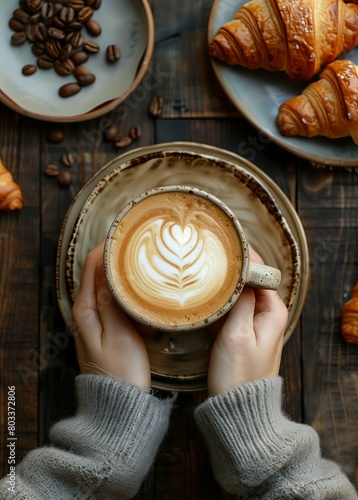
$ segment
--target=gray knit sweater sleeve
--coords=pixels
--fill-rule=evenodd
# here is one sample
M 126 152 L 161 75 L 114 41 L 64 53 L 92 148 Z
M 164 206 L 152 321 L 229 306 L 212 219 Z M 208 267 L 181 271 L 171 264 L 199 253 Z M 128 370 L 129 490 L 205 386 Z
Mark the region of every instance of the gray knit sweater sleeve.
M 161 400 L 139 389 L 114 378 L 95 375 L 81 375 L 76 378 L 76 386 L 78 405 L 75 416 L 61 421 L 53 426 L 50 433 L 50 438 L 53 444 L 31 451 L 16 468 L 16 479 L 15 494 L 10 491 L 6 476 L 0 482 L 0 500 L 35 500 L 107 500 L 132 498 L 136 493 L 154 461 L 159 447 L 167 431 L 173 398 Z
M 249 383 L 231 391 L 208 399 L 196 409 L 195 419 L 207 442 L 211 457 L 213 470 L 217 480 L 224 490 L 243 499 L 286 500 L 290 499 L 315 500 L 327 499 L 342 500 L 357 500 L 358 496 L 354 487 L 336 464 L 321 457 L 318 435 L 311 426 L 291 422 L 282 412 L 282 379 L 278 377 L 264 379 Z

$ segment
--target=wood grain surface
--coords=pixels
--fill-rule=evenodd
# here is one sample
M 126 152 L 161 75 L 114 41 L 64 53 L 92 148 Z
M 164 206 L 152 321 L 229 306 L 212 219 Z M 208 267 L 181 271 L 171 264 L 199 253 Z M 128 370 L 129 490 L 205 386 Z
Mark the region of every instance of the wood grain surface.
M 261 168 L 282 188 L 298 212 L 306 232 L 310 254 L 310 283 L 306 303 L 298 325 L 284 349 L 281 371 L 285 381 L 285 407 L 292 419 L 312 425 L 320 435 L 323 452 L 339 463 L 352 481 L 357 482 L 358 443 L 358 348 L 343 341 L 340 334 L 341 310 L 358 278 L 358 172 L 342 168 L 316 168 L 266 140 L 240 116 L 222 90 L 213 73 L 208 56 L 206 28 L 212 2 L 204 0 L 152 0 L 156 31 L 156 44 L 149 78 L 118 108 L 104 117 L 88 122 L 60 125 L 65 133 L 65 142 L 55 145 L 47 142 L 47 133 L 55 125 L 26 118 L 0 105 L 0 156 L 24 191 L 25 207 L 20 213 L 0 213 L 0 394 L 1 474 L 7 474 L 7 394 L 9 386 L 16 386 L 16 458 L 19 462 L 27 451 L 48 442 L 48 431 L 51 423 L 74 412 L 73 380 L 78 370 L 73 342 L 68 335 L 56 301 L 56 251 L 62 223 L 74 197 L 96 171 L 111 159 L 127 150 L 151 144 L 179 140 L 193 141 L 217 146 L 241 155 Z M 225 499 L 232 498 L 221 491 L 212 475 L 208 451 L 193 421 L 194 407 L 206 398 L 205 392 L 180 394 L 172 417 L 169 431 L 151 473 L 137 497 L 143 499 Z M 68 188 L 59 186 L 56 179 L 43 175 L 47 163 L 59 163 L 63 152 L 71 152 L 75 158 L 75 166 L 68 168 L 74 181 Z M 103 138 L 104 127 L 108 120 L 118 126 L 122 135 L 126 135 L 131 127 L 140 125 L 143 135 L 125 149 L 117 149 Z M 148 113 L 150 100 L 155 94 L 164 98 L 163 116 L 155 118 Z

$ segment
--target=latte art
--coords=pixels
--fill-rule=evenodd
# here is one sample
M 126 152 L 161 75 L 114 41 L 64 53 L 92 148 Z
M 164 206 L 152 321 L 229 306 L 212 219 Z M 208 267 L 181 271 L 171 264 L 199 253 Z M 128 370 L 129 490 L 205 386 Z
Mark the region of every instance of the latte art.
M 222 286 L 227 272 L 227 262 L 225 250 L 217 236 L 208 230 L 201 230 L 193 224 L 182 226 L 174 221 L 165 222 L 163 218 L 147 221 L 147 226 L 138 228 L 131 238 L 131 242 L 128 246 L 128 272 L 133 275 L 136 284 L 137 293 L 147 300 L 159 305 L 164 301 L 172 303 L 172 307 L 194 306 L 204 300 L 208 300 L 215 293 L 215 289 Z
M 239 237 L 230 217 L 211 201 L 189 192 L 171 191 L 156 193 L 137 202 L 128 210 L 115 227 L 111 243 L 109 262 L 111 273 L 111 279 L 123 306 L 149 323 L 166 326 L 193 325 L 217 313 L 234 293 L 240 281 L 242 262 L 242 249 Z

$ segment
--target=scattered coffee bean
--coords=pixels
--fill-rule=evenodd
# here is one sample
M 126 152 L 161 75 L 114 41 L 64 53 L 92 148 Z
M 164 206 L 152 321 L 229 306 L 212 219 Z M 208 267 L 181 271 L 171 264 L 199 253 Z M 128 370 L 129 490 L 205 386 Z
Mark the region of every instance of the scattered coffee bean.
M 77 83 L 73 82 L 74 83 L 69 83 L 64 85 L 60 87 L 59 91 L 59 95 L 64 98 L 72 97 L 73 96 L 77 94 L 81 90 L 81 86 Z
M 129 136 L 119 136 L 114 143 L 115 147 L 119 148 L 123 148 L 129 146 L 132 142 L 133 141 L 131 137 Z
M 61 156 L 61 160 L 62 164 L 68 167 L 72 167 L 74 165 L 75 161 L 75 159 L 72 153 L 70 152 L 66 152 Z
M 91 36 L 95 37 L 100 35 L 102 31 L 101 25 L 96 21 L 92 19 L 90 19 L 90 20 L 86 22 L 85 26 L 88 32 Z
M 23 5 L 29 13 L 30 12 L 34 12 L 40 9 L 42 4 L 43 0 L 23 0 Z
M 103 137 L 106 142 L 111 142 L 115 140 L 118 136 L 118 127 L 114 125 L 110 125 L 104 132 Z
M 90 41 L 85 41 L 82 46 L 85 51 L 92 54 L 98 53 L 100 51 L 100 47 L 99 46 L 96 42 Z
M 72 54 L 71 59 L 76 66 L 84 64 L 89 58 L 89 54 L 86 52 L 82 50 L 79 51 Z
M 71 185 L 72 183 L 72 173 L 66 170 L 63 170 L 59 172 L 57 179 L 58 179 L 58 183 L 63 187 L 67 187 Z
M 157 117 L 161 115 L 162 114 L 164 102 L 162 97 L 158 96 L 155 96 L 151 99 L 149 107 L 149 111 L 152 116 Z
M 133 140 L 137 140 L 141 137 L 142 133 L 141 127 L 139 126 L 135 126 L 130 129 L 130 136 Z
M 22 8 L 17 8 L 13 13 L 13 18 L 23 24 L 27 23 L 29 19 L 29 14 L 25 12 Z
M 26 43 L 27 38 L 26 34 L 23 32 L 15 32 L 11 37 L 11 43 L 13 46 L 17 46 L 22 45 L 25 41 Z
M 74 73 L 75 69 L 82 66 L 92 54 L 100 52 L 100 46 L 91 40 L 86 40 L 81 31 L 84 27 L 92 37 L 102 34 L 102 26 L 92 18 L 94 13 L 101 5 L 101 0 L 19 0 L 19 7 L 14 10 L 8 24 L 14 32 L 11 38 L 11 44 L 16 47 L 28 41 L 32 44 L 31 50 L 37 58 L 37 67 L 44 69 L 54 68 L 59 76 L 66 76 Z M 93 84 L 96 79 L 95 75 L 87 70 L 76 75 L 78 81 L 64 85 L 59 90 L 59 96 L 64 97 L 69 97 L 78 93 L 82 87 Z M 23 68 L 23 74 L 29 76 L 36 71 L 36 65 L 27 63 Z M 111 58 L 113 62 L 120 57 L 119 47 L 113 45 Z
M 88 22 L 91 18 L 93 14 L 93 10 L 91 7 L 87 6 L 78 11 L 77 18 L 79 22 L 84 24 Z
M 75 68 L 75 66 L 73 62 L 69 59 L 67 59 L 63 61 L 59 59 L 55 61 L 54 66 L 57 73 L 62 76 L 66 76 L 72 74 Z
M 64 132 L 62 128 L 51 128 L 47 133 L 47 141 L 53 144 L 57 144 L 63 142 L 65 136 Z
M 45 175 L 51 177 L 55 177 L 59 175 L 60 171 L 60 167 L 56 164 L 48 164 L 45 169 L 44 171 Z
M 27 65 L 25 65 L 22 69 L 22 74 L 25 76 L 29 76 L 33 74 L 37 71 L 37 67 L 35 65 L 29 64 Z
M 22 32 L 24 29 L 24 23 L 21 22 L 14 18 L 11 18 L 9 22 L 9 26 L 13 31 L 18 32 Z
M 41 55 L 37 60 L 37 66 L 42 69 L 51 69 L 54 65 L 54 63 L 53 59 L 49 56 L 45 54 L 43 55 Z
M 121 54 L 120 47 L 117 45 L 109 45 L 106 50 L 106 57 L 108 62 L 113 63 L 119 60 L 121 56 Z

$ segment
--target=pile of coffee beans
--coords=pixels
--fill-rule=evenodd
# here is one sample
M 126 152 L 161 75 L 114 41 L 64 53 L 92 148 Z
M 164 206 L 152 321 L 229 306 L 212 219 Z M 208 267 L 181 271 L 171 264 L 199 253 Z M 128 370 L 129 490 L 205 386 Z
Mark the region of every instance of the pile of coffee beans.
M 83 27 L 91 37 L 95 37 L 101 34 L 102 29 L 99 23 L 92 18 L 95 11 L 101 7 L 101 0 L 20 0 L 19 7 L 14 11 L 8 25 L 15 32 L 11 37 L 11 44 L 18 47 L 26 42 L 32 44 L 32 51 L 36 58 L 36 64 L 26 64 L 22 69 L 23 75 L 28 76 L 33 75 L 39 68 L 44 70 L 53 69 L 61 76 L 67 76 L 73 74 L 76 80 L 60 87 L 59 95 L 65 98 L 70 97 L 78 93 L 82 88 L 94 84 L 96 77 L 84 65 L 91 55 L 96 54 L 100 51 L 100 46 L 92 40 L 87 40 L 82 32 Z M 112 44 L 106 48 L 106 58 L 109 63 L 117 62 L 121 56 L 120 46 Z

